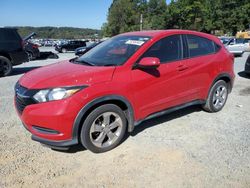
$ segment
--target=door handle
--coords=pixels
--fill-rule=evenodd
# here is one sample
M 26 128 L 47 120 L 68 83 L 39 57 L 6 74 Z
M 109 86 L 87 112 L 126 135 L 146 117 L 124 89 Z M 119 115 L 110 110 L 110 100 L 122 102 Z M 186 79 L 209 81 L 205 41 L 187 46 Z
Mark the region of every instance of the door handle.
M 177 68 L 178 71 L 183 71 L 189 68 L 187 67 L 189 66 L 183 65 L 179 65 Z

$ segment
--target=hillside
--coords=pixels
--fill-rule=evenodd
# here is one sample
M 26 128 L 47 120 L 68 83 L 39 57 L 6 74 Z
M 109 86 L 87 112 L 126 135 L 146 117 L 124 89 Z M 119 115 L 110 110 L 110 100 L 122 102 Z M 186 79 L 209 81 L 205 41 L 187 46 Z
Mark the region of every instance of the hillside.
M 101 32 L 100 30 L 96 30 L 87 28 L 82 28 L 64 27 L 14 27 L 18 29 L 19 34 L 23 37 L 33 32 L 37 33 L 37 38 L 44 38 L 63 39 L 71 39 L 90 38 L 95 38 L 99 36 Z

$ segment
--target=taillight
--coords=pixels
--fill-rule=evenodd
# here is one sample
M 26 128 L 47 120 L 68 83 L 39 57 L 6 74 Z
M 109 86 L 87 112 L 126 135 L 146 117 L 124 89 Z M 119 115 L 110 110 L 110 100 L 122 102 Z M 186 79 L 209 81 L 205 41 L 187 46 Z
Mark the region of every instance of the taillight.
M 24 49 L 24 47 L 25 43 L 22 39 L 21 44 L 22 49 Z
M 38 48 L 38 45 L 34 44 L 33 43 L 32 48 Z
M 234 64 L 234 54 L 230 53 L 230 58 L 233 62 Z

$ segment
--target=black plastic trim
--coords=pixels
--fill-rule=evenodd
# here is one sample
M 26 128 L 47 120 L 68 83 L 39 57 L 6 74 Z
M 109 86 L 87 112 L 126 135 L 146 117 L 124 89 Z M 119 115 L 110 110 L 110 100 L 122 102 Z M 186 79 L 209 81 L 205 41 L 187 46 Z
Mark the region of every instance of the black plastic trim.
M 229 94 L 232 90 L 233 86 L 234 82 L 233 84 L 233 79 L 231 77 L 228 73 L 221 73 L 223 74 L 219 74 L 214 80 L 210 87 L 210 89 L 211 89 L 214 84 L 219 80 L 226 77 L 227 78 L 231 81 L 230 82 Z M 210 90 L 208 91 L 210 92 Z
M 143 122 L 144 121 L 157 117 L 168 114 L 181 109 L 185 108 L 190 106 L 197 105 L 205 104 L 205 101 L 203 100 L 195 100 L 184 104 L 169 108 L 159 112 L 154 113 L 146 117 L 146 118 L 135 122 L 135 126 L 136 126 Z
M 74 140 L 78 140 L 78 134 L 80 130 L 81 126 L 81 122 L 83 117 L 88 110 L 90 110 L 90 108 L 94 106 L 107 101 L 116 100 L 120 101 L 126 104 L 126 105 L 128 109 L 126 114 L 125 112 L 126 117 L 128 121 L 128 132 L 132 132 L 134 128 L 134 111 L 131 104 L 130 103 L 127 99 L 121 96 L 115 95 L 109 95 L 107 96 L 101 97 L 93 100 L 83 107 L 79 112 L 75 120 L 73 125 L 73 129 L 72 136 Z
M 78 144 L 78 140 L 74 139 L 70 140 L 57 141 L 53 141 L 41 138 L 37 136 L 33 135 L 31 136 L 32 140 L 39 142 L 53 148 L 53 146 L 58 147 L 67 147 Z
M 32 128 L 33 129 L 38 132 L 44 134 L 50 134 L 51 135 L 60 134 L 60 132 L 56 130 L 51 129 L 38 126 L 33 125 Z

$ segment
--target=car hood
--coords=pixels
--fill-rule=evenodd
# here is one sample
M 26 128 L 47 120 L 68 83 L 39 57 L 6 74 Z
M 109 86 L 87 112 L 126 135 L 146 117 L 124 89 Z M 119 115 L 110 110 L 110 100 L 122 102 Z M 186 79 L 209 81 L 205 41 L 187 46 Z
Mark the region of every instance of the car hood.
M 68 61 L 61 62 L 39 68 L 31 71 L 25 74 L 19 81 L 20 84 L 25 87 L 31 89 L 38 89 L 49 88 L 69 86 L 74 86 L 89 85 L 104 82 L 111 80 L 115 67 L 91 66 L 84 65 L 80 64 L 75 64 Z

